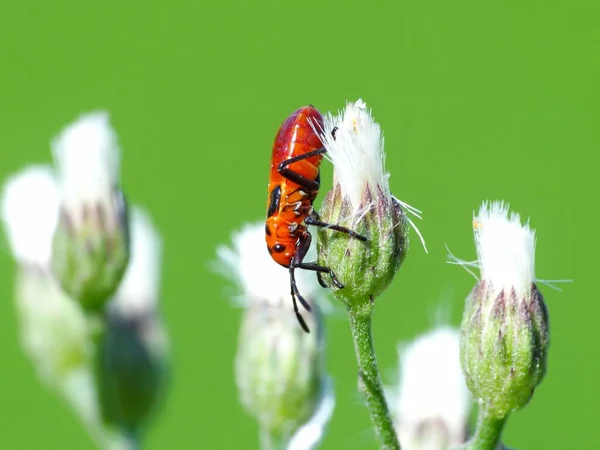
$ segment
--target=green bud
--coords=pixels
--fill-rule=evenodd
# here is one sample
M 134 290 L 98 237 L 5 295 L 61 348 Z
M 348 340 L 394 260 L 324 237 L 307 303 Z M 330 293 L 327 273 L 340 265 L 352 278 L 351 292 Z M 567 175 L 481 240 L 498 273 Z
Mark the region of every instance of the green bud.
M 313 414 L 318 406 L 324 378 L 322 365 L 323 349 L 322 343 L 323 339 L 318 306 L 313 304 L 313 313 L 306 316 L 307 323 L 311 330 L 310 334 L 305 333 L 298 324 L 289 307 L 279 307 L 259 302 L 252 302 L 246 309 L 240 334 L 236 363 L 236 378 L 241 402 L 245 408 L 258 422 L 262 432 L 282 442 L 287 442 L 290 438 Z
M 116 291 L 126 270 L 129 258 L 129 237 L 126 204 L 121 192 L 117 191 L 112 203 L 99 203 L 94 206 L 84 203 L 81 207 L 81 211 L 71 211 L 62 206 L 57 228 L 54 235 L 51 266 L 56 277 L 67 294 L 78 301 L 86 311 L 96 312 L 102 310 L 109 299 Z
M 322 218 L 325 222 L 343 226 L 363 236 L 367 237 L 368 241 L 362 241 L 345 233 L 326 228 L 319 229 L 318 245 L 319 263 L 331 268 L 344 287 L 340 289 L 334 289 L 334 296 L 350 306 L 360 308 L 368 306 L 374 298 L 382 293 L 389 285 L 404 259 L 408 248 L 408 223 L 406 215 L 398 201 L 379 186 L 366 189 L 357 215 L 354 211 L 352 204 L 343 194 L 339 184 L 334 187 L 325 197 L 321 212 Z
M 467 299 L 461 329 L 461 362 L 468 386 L 490 416 L 503 419 L 511 412 L 524 407 L 529 401 L 535 389 L 543 379 L 546 370 L 549 335 L 548 314 L 541 294 L 534 283 L 522 294 L 517 294 L 516 289 L 497 291 L 489 281 L 483 280 L 477 284 Z
M 160 326 L 152 312 L 135 317 L 123 317 L 116 314 L 109 314 L 105 322 L 105 330 L 98 336 L 96 360 L 96 375 L 99 404 L 102 417 L 104 423 L 119 430 L 125 431 L 127 435 L 138 436 L 157 404 L 164 384 L 165 372 L 164 355 L 160 346 L 152 345 L 160 335 Z

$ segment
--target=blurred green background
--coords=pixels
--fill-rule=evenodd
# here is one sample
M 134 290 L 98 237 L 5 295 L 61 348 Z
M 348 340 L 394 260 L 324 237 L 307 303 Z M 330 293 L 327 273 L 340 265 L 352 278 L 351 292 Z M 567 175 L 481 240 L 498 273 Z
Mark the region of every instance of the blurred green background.
M 4 2 L 0 7 L 0 174 L 2 178 L 30 163 L 50 161 L 49 139 L 82 112 L 100 108 L 109 109 L 123 149 L 123 185 L 131 200 L 149 208 L 165 239 L 163 308 L 173 344 L 173 380 L 168 401 L 147 437 L 147 449 L 257 448 L 257 427 L 240 408 L 232 374 L 240 312 L 229 301 L 230 285 L 209 269 L 218 244 L 228 242 L 232 230 L 264 216 L 269 159 L 273 138 L 281 122 L 298 107 L 311 102 L 326 113 L 362 96 L 383 128 L 393 193 L 425 212 L 420 226 L 430 250 L 426 256 L 413 233 L 411 252 L 390 289 L 377 302 L 374 334 L 384 380 L 394 381 L 397 341 L 409 339 L 433 325 L 440 305 L 447 309 L 450 323 L 459 324 L 463 300 L 475 281 L 458 267 L 447 265 L 445 243 L 461 258 L 475 259 L 471 228 L 472 213 L 484 199 L 506 199 L 538 231 L 537 276 L 544 279 L 574 278 L 560 293 L 542 286 L 551 315 L 552 337 L 548 374 L 528 408 L 513 415 L 505 431 L 505 443 L 521 449 L 594 449 L 600 363 L 595 331 L 600 310 L 595 289 L 598 247 L 597 228 L 598 161 L 593 155 L 599 150 L 600 5 L 594 1 L 395 1 L 380 5 L 375 2 L 222 2 L 113 1 Z M 12 293 L 14 269 L 4 237 L 0 257 L 0 354 L 2 373 L 0 385 L 0 448 L 93 448 L 90 440 L 66 406 L 40 384 L 17 344 L 18 331 Z M 330 372 L 335 376 L 337 406 L 322 449 L 376 449 L 368 416 L 356 392 L 356 366 L 346 319 L 339 314 L 328 319 Z M 324 190 L 331 185 L 331 166 L 324 163 Z

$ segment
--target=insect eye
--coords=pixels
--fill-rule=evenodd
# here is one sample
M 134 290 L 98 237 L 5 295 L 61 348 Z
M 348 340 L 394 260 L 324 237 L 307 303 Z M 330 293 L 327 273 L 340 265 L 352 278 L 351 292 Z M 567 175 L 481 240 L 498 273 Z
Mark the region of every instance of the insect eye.
M 285 251 L 286 246 L 281 244 L 277 244 L 273 247 L 273 251 L 277 253 L 281 253 Z
M 338 127 L 336 126 L 332 129 L 331 134 L 334 140 L 336 139 L 336 133 L 338 129 Z

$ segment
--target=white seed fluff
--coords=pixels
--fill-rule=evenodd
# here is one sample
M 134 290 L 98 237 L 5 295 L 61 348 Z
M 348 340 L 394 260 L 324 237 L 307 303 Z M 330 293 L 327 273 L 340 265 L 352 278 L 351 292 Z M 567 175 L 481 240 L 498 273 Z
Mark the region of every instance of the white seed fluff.
M 51 166 L 29 166 L 17 174 L 10 176 L 4 186 L 2 197 L 2 217 L 7 237 L 13 256 L 19 263 L 39 266 L 45 269 L 49 268 L 52 250 L 52 242 L 58 219 L 59 201 L 59 194 Z
M 535 277 L 534 269 L 535 259 L 535 232 L 528 224 L 522 225 L 519 214 L 513 212 L 509 214 L 509 206 L 502 202 L 483 203 L 473 221 L 474 235 L 482 280 L 490 282 L 495 292 L 499 293 L 503 290 L 515 289 L 518 296 L 528 292 Z
M 360 99 L 353 103 L 347 103 L 345 110 L 337 115 L 327 114 L 324 119 L 324 130 L 319 130 L 321 139 L 334 166 L 335 176 L 340 185 L 343 195 L 348 198 L 355 212 L 358 212 L 364 195 L 367 188 L 374 189 L 377 185 L 385 193 L 389 193 L 389 176 L 384 167 L 385 159 L 383 135 L 379 124 L 375 122 L 364 101 Z
M 219 246 L 217 250 L 219 272 L 238 284 L 242 292 L 241 304 L 246 305 L 250 302 L 263 302 L 276 307 L 288 307 L 292 310 L 292 303 L 289 270 L 275 263 L 268 252 L 265 240 L 265 228 L 264 221 L 246 225 L 232 236 L 232 246 Z M 317 297 L 321 297 L 319 286 L 314 273 L 304 270 L 296 270 L 297 285 L 302 295 L 309 303 L 314 304 Z M 306 260 L 315 260 L 314 250 L 311 250 Z
M 119 184 L 120 162 L 120 153 L 116 136 L 110 125 L 108 112 L 100 111 L 83 115 L 73 123 L 67 126 L 56 138 L 52 140 L 51 145 L 64 204 L 68 209 L 81 207 L 82 202 L 95 205 L 99 202 L 106 203 L 111 201 L 114 188 Z
M 399 347 L 400 366 L 398 391 L 394 409 L 397 426 L 402 442 L 414 442 L 420 439 L 419 434 L 425 424 L 438 422 L 444 426 L 451 443 L 455 446 L 462 443 L 468 421 L 472 400 L 470 393 L 466 385 L 460 364 L 460 336 L 458 330 L 444 325 L 422 335 L 405 347 Z

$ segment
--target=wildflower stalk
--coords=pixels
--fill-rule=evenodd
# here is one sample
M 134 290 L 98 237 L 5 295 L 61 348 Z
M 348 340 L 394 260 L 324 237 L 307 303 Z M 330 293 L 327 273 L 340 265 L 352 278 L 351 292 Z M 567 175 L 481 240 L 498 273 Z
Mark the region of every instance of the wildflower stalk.
M 330 286 L 334 297 L 346 306 L 358 363 L 359 375 L 358 385 L 365 398 L 382 449 L 401 449 L 385 398 L 378 368 L 371 331 L 374 302 L 389 286 L 406 256 L 408 248 L 408 232 L 410 220 L 406 216 L 405 205 L 391 195 L 387 173 L 384 166 L 383 137 L 380 126 L 376 123 L 362 100 L 347 104 L 345 111 L 336 116 L 329 114 L 325 119 L 321 139 L 334 165 L 334 187 L 327 193 L 321 208 L 321 217 L 324 222 L 336 226 L 320 228 L 318 238 L 318 263 L 332 270 Z
M 364 397 L 379 439 L 382 449 L 401 449 L 398 441 L 392 420 L 386 401 L 377 363 L 371 328 L 372 307 L 354 308 L 348 304 L 350 324 L 359 370 L 359 388 Z
M 503 428 L 508 418 L 508 415 L 502 418 L 498 418 L 491 415 L 482 407 L 479 412 L 478 424 L 474 435 L 470 441 L 462 448 L 465 450 L 495 450 L 500 440 Z

